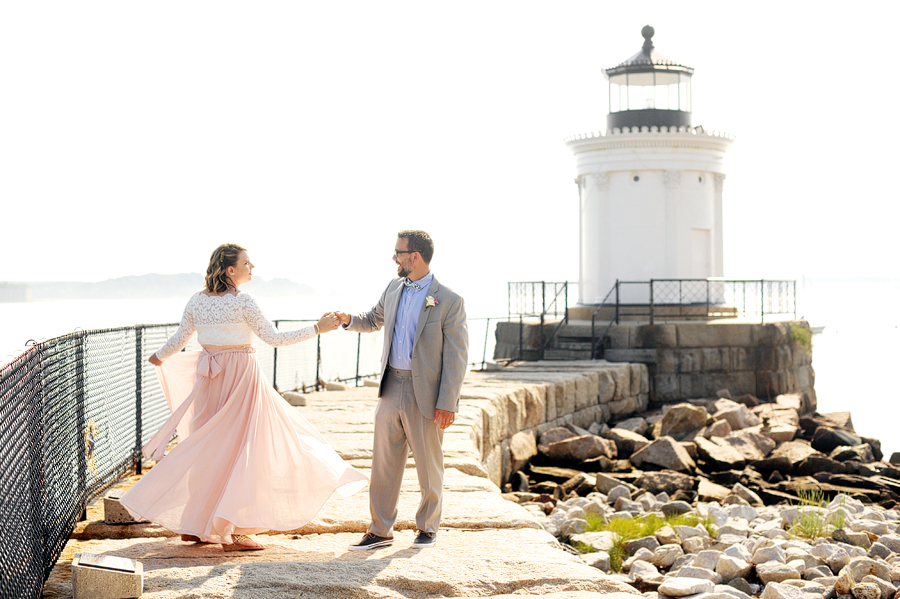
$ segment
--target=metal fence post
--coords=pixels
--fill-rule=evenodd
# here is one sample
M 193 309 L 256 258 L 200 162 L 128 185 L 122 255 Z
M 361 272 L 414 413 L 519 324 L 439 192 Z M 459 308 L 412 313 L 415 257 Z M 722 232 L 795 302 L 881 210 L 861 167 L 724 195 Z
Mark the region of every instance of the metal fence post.
M 135 417 L 136 421 L 135 428 L 135 444 L 134 451 L 135 473 L 142 474 L 142 458 L 141 454 L 142 444 L 142 381 L 143 361 L 142 357 L 143 339 L 143 326 L 138 325 L 135 329 Z
M 316 374 L 315 389 L 319 390 L 320 371 L 321 361 L 321 336 L 317 334 L 317 349 L 316 370 Z
M 654 325 L 654 281 L 651 277 L 650 284 L 649 294 L 650 306 L 650 326 Z
M 484 370 L 486 362 L 486 353 L 490 328 L 490 318 L 488 318 L 486 322 L 486 327 L 484 343 L 483 352 L 482 366 L 482 370 Z
M 355 384 L 358 388 L 359 384 L 360 361 L 361 349 L 361 342 L 362 334 L 357 332 L 358 337 L 357 344 L 356 372 Z
M 796 278 L 793 282 L 793 290 L 792 294 L 793 298 L 793 305 L 794 309 L 793 312 L 794 316 L 794 320 L 797 320 L 797 308 L 796 285 Z
M 615 289 L 616 293 L 616 302 L 615 317 L 615 321 L 618 326 L 619 323 L 619 306 L 620 302 L 619 287 L 619 281 L 620 280 L 616 279 Z
M 273 359 L 272 384 L 276 391 L 279 390 L 277 382 L 277 374 L 278 352 L 278 348 L 273 346 Z M 274 324 L 277 331 L 280 322 L 276 320 Z
M 761 324 L 764 324 L 765 306 L 765 280 L 760 280 L 761 311 Z
M 76 341 L 75 354 L 75 398 L 76 434 L 75 447 L 77 447 L 78 481 L 78 495 L 77 499 L 81 512 L 77 520 L 83 521 L 86 517 L 87 460 L 85 450 L 85 434 L 86 430 L 85 409 L 85 397 L 84 388 L 85 384 L 84 367 L 84 344 L 85 336 L 84 332 L 78 332 L 75 337 Z
M 706 280 L 706 318 L 710 317 L 709 316 L 710 308 L 710 282 L 708 278 Z

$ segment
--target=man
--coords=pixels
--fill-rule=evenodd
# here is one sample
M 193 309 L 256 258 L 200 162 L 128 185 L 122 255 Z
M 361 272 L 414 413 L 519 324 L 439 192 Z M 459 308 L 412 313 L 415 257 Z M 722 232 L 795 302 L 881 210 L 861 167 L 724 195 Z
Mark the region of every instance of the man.
M 372 521 L 363 539 L 349 549 L 367 550 L 390 545 L 393 541 L 393 525 L 397 517 L 399 497 L 409 446 L 415 460 L 422 500 L 416 514 L 417 535 L 413 547 L 426 548 L 435 545 L 441 514 L 443 477 L 442 431 L 453 423 L 467 364 L 468 331 L 463 299 L 435 278 L 429 267 L 434 248 L 432 239 L 424 231 L 406 230 L 398 233 L 393 259 L 397 265 L 398 278 L 390 282 L 379 301 L 370 311 L 354 315 L 337 312 L 342 325 L 350 331 L 370 332 L 385 328 L 378 403 L 375 413 L 374 443 L 370 487 L 370 509 Z

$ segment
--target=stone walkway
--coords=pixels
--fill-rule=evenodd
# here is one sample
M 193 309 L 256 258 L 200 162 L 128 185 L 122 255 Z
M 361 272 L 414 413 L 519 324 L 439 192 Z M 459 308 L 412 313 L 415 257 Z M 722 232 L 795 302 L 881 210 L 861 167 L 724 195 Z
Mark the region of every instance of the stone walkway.
M 393 546 L 369 552 L 349 552 L 348 545 L 358 540 L 368 524 L 368 488 L 346 499 L 334 495 L 311 523 L 296 531 L 255 537 L 267 546 L 266 551 L 224 553 L 219 545 L 185 544 L 164 529 L 153 524 L 104 525 L 101 499 L 89 508 L 87 521 L 79 524 L 44 588 L 44 598 L 71 598 L 71 559 L 80 552 L 102 553 L 130 558 L 143 562 L 145 599 L 188 598 L 315 598 L 534 597 L 586 599 L 620 593 L 633 597 L 637 591 L 566 553 L 524 508 L 500 498 L 499 489 L 486 476 L 477 444 L 481 438 L 472 406 L 464 406 L 457 423 L 445 435 L 446 471 L 443 520 L 436 548 L 413 550 L 414 516 L 419 497 L 414 467 L 410 459 L 404 480 Z M 326 436 L 341 455 L 363 471 L 370 468 L 373 412 L 377 399 L 373 387 L 312 394 L 306 407 L 297 408 Z M 137 476 L 123 481 L 119 488 L 131 487 Z M 472 374 L 466 386 L 476 385 L 480 375 Z

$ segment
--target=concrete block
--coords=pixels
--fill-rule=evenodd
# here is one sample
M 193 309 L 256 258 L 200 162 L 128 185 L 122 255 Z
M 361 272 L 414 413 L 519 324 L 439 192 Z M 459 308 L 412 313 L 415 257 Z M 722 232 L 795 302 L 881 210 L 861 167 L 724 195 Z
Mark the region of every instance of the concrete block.
M 677 347 L 682 348 L 727 347 L 748 347 L 753 345 L 753 330 L 757 325 L 735 323 L 723 324 L 689 323 L 678 323 L 677 328 Z
M 502 438 L 508 438 L 525 428 L 525 394 L 523 388 L 519 387 L 505 392 L 506 410 L 506 431 Z
M 122 505 L 119 500 L 121 496 L 117 493 L 111 493 L 103 499 L 104 509 L 104 522 L 107 524 L 131 524 L 139 522 L 147 522 L 147 520 L 136 520 Z
M 502 488 L 503 483 L 506 482 L 502 477 L 503 452 L 499 443 L 488 452 L 487 457 L 481 462 L 488 474 L 488 477 L 493 483 Z M 508 456 L 508 452 L 505 454 Z
M 379 387 L 380 385 L 380 381 L 371 379 L 364 379 L 363 382 L 363 386 L 366 387 Z
M 641 368 L 641 381 L 640 390 L 639 390 L 641 394 L 650 394 L 650 387 L 649 368 L 642 365 Z
M 632 395 L 630 384 L 630 366 L 626 364 L 624 365 L 617 365 L 610 371 L 615 381 L 615 392 L 614 399 L 620 400 Z
M 300 407 L 307 405 L 307 395 L 299 392 L 289 391 L 282 393 L 282 396 L 290 405 Z
M 600 410 L 600 416 L 598 422 L 601 423 L 609 423 L 611 418 L 611 411 L 608 403 L 602 404 L 598 406 Z
M 601 404 L 605 404 L 612 400 L 615 395 L 615 379 L 613 378 L 611 370 L 607 369 L 598 372 L 598 389 L 599 401 Z
M 324 388 L 328 391 L 348 391 L 351 387 L 345 383 L 333 382 L 327 382 Z
M 629 368 L 630 379 L 629 386 L 632 394 L 638 394 L 641 390 L 641 381 L 642 367 L 646 368 L 646 366 L 642 364 L 632 364 Z
M 555 383 L 548 383 L 543 385 L 542 384 L 545 401 L 545 410 L 543 422 L 549 422 L 557 418 L 556 390 L 557 388 Z
M 757 369 L 756 363 L 757 357 L 756 358 L 757 350 L 754 348 L 731 348 L 731 369 L 733 372 L 752 371 Z
M 649 406 L 649 393 L 642 393 L 637 396 L 638 411 L 642 412 L 647 410 Z
M 674 374 L 678 372 L 678 350 L 667 348 L 657 350 L 656 374 Z
M 730 370 L 731 365 L 730 348 L 701 348 L 702 366 L 703 371 L 708 372 L 718 372 Z
M 500 458 L 500 467 L 501 471 L 500 476 L 502 481 L 504 482 L 508 481 L 511 474 L 512 473 L 511 468 L 512 465 L 510 449 L 510 439 L 505 439 L 500 444 L 501 453 Z
M 814 383 L 814 375 L 811 367 L 807 366 L 801 366 L 796 371 L 798 389 L 805 390 L 813 387 Z
M 562 395 L 557 397 L 557 414 L 561 416 L 563 415 L 572 413 L 575 409 L 575 401 L 576 397 L 575 388 L 575 382 L 571 379 L 566 379 L 560 382 L 563 390 Z
M 674 348 L 677 344 L 677 338 L 676 325 L 672 324 L 666 325 L 647 325 L 635 327 L 633 334 L 632 345 L 636 348 Z
M 611 401 L 608 405 L 611 413 L 611 417 L 620 420 L 630 415 L 639 411 L 639 405 L 636 396 L 631 396 L 623 399 Z
M 677 353 L 678 359 L 678 368 L 677 372 L 680 374 L 698 372 L 702 369 L 702 349 L 679 349 Z
M 755 325 L 753 328 L 753 340 L 756 345 L 773 347 L 787 344 L 790 340 L 790 322 L 779 322 L 777 323 L 771 323 L 763 325 Z
M 654 388 L 653 390 L 654 400 L 662 402 L 675 400 L 679 398 L 678 387 L 678 375 L 674 374 L 654 375 Z
M 630 349 L 633 347 L 631 341 L 632 325 L 613 325 L 609 331 L 609 347 L 613 349 Z
M 528 385 L 523 389 L 525 406 L 525 416 L 524 429 L 534 428 L 545 420 L 546 408 L 546 385 Z
M 596 403 L 596 399 L 592 398 L 589 393 L 589 382 L 587 377 L 583 375 L 577 375 L 573 377 L 575 392 L 575 399 L 574 408 L 576 412 Z
M 590 405 L 595 405 L 599 403 L 599 372 L 595 371 L 589 371 L 584 373 L 587 380 L 586 383 L 587 387 L 588 403 Z
M 71 574 L 74 599 L 127 599 L 140 597 L 143 592 L 143 567 L 142 563 L 125 558 L 85 553 L 79 553 L 72 561 L 72 567 Z
M 598 405 L 594 405 L 582 410 L 576 411 L 573 415 L 572 424 L 584 428 L 588 428 L 591 424 L 603 422 L 603 412 L 602 407 Z

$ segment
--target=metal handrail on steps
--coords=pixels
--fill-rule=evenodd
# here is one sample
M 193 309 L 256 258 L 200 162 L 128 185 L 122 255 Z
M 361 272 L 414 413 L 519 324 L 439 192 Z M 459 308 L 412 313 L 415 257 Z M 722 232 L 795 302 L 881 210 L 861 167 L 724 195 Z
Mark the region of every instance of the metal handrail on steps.
M 619 283 L 618 278 L 614 285 L 607 294 L 593 313 L 591 319 L 591 359 L 600 359 L 597 351 L 601 341 L 605 338 L 613 324 L 619 323 L 619 299 L 618 295 Z M 604 308 L 608 299 L 615 292 L 616 296 L 615 309 L 615 318 L 609 322 L 602 335 L 597 339 L 595 329 L 595 322 L 597 314 Z

